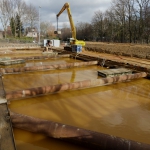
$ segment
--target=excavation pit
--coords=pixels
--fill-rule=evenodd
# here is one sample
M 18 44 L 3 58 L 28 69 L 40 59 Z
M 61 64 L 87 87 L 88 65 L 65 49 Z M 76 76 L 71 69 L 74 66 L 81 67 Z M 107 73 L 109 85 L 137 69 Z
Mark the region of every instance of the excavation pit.
M 150 103 L 149 96 L 149 90 L 150 81 L 144 78 L 135 79 L 130 81 L 119 80 L 117 83 L 116 79 L 112 78 L 111 82 L 116 81 L 112 84 L 105 84 L 102 86 L 97 86 L 70 90 L 59 91 L 58 85 L 64 85 L 67 90 L 68 85 L 72 83 L 72 87 L 77 87 L 75 83 L 78 82 L 80 87 L 84 85 L 89 85 L 86 83 L 94 84 L 103 79 L 97 75 L 97 70 L 103 71 L 105 68 L 97 63 L 97 59 L 90 61 L 84 61 L 67 57 L 68 58 L 62 58 L 58 57 L 56 58 L 49 58 L 37 60 L 30 60 L 26 61 L 25 66 L 21 66 L 21 68 L 35 66 L 40 68 L 44 65 L 52 66 L 59 65 L 50 70 L 51 69 L 43 70 L 34 70 L 23 72 L 17 72 L 18 67 L 20 66 L 12 65 L 11 70 L 16 71 L 9 74 L 3 74 L 3 81 L 6 94 L 16 91 L 24 91 L 22 97 L 17 99 L 9 99 L 9 109 L 13 112 L 24 115 L 45 120 L 52 121 L 56 124 L 56 130 L 60 122 L 63 128 L 58 134 L 54 134 L 54 137 L 60 139 L 60 135 L 64 137 L 67 134 L 62 131 L 66 130 L 65 126 L 70 125 L 78 128 L 76 129 L 80 134 L 80 129 L 90 130 L 112 136 L 117 137 L 142 143 L 150 144 L 149 137 L 150 133 L 147 125 L 149 121 L 149 116 L 150 116 L 148 104 Z M 41 150 L 50 148 L 55 149 L 67 149 L 65 150 L 84 149 L 85 143 L 80 146 L 68 143 L 52 138 L 50 138 L 43 134 L 39 133 L 34 133 L 20 129 L 14 128 L 14 135 L 17 148 L 21 150 L 25 147 L 27 149 L 37 149 Z M 39 91 L 34 89 L 48 86 L 48 85 L 57 87 L 57 92 L 46 94 L 42 94 L 36 97 L 35 95 Z M 26 97 L 25 89 L 31 89 L 33 95 L 30 97 Z M 62 64 L 69 64 L 69 67 L 63 68 Z M 90 57 L 83 57 L 86 59 L 90 59 Z M 89 62 L 94 62 L 91 66 Z M 61 70 L 58 66 L 62 66 Z M 3 69 L 7 69 L 7 67 L 3 67 Z M 110 80 L 105 80 L 106 83 Z M 143 77 L 146 77 L 145 73 Z M 138 74 L 136 77 L 140 77 Z M 31 126 L 35 128 L 37 126 Z

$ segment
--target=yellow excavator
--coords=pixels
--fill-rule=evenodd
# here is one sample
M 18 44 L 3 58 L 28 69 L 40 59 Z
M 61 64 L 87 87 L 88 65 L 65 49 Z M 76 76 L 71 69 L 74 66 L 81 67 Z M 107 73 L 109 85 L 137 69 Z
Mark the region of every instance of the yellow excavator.
M 76 30 L 72 17 L 70 8 L 69 3 L 65 3 L 64 5 L 58 14 L 56 15 L 57 19 L 57 34 L 58 32 L 58 18 L 62 13 L 64 10 L 67 10 L 68 16 L 70 23 L 72 35 L 72 38 L 68 38 L 68 44 L 65 46 L 64 47 L 65 50 L 70 50 L 73 44 L 74 45 L 78 45 L 85 46 L 85 42 L 81 40 L 77 40 L 76 37 Z

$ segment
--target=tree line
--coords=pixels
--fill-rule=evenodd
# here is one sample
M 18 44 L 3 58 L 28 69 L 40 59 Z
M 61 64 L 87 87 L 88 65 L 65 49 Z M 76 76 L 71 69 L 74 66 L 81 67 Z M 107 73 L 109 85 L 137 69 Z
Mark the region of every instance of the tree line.
M 4 30 L 4 36 L 6 39 L 7 28 L 9 24 L 11 28 L 11 33 L 15 38 L 16 36 L 20 37 L 22 33 L 23 35 L 24 30 L 24 26 L 30 26 L 30 28 L 32 28 L 36 26 L 38 18 L 38 12 L 37 8 L 36 8 L 32 5 L 31 4 L 29 5 L 26 4 L 25 1 L 21 0 L 0 0 L 0 19 L 2 26 Z
M 150 23 L 150 0 L 112 0 L 111 7 L 110 9 L 103 13 L 99 11 L 95 13 L 94 17 L 92 20 L 92 24 L 94 28 L 95 32 L 100 40 L 104 40 L 118 42 L 124 43 L 125 42 L 132 42 L 137 43 L 135 42 L 142 43 L 149 43 Z
M 120 42 L 123 43 L 149 43 L 150 37 L 150 0 L 111 0 L 111 7 L 107 10 L 103 12 L 100 10 L 95 12 L 92 18 L 90 23 L 88 22 L 78 22 L 76 25 L 77 39 L 81 40 L 92 41 Z M 16 37 L 16 36 L 20 37 L 25 31 L 25 27 L 35 28 L 38 24 L 39 16 L 38 12 L 38 8 L 34 7 L 32 4 L 27 5 L 24 0 L 0 0 L 0 20 L 3 26 L 4 32 L 6 38 L 6 34 L 8 23 L 11 28 L 12 36 Z M 53 32 L 55 29 L 51 22 L 41 22 L 41 34 L 45 37 L 52 37 L 54 36 Z M 62 34 L 58 37 L 65 41 L 68 37 L 71 37 L 71 33 L 70 28 L 69 29 L 65 23 L 62 29 Z
M 111 3 L 111 7 L 107 10 L 105 12 L 99 11 L 95 12 L 91 21 L 91 23 L 85 23 L 81 22 L 76 25 L 77 39 L 91 41 L 91 40 L 98 41 L 114 42 L 127 43 L 149 43 L 150 37 L 150 0 L 112 0 Z M 66 34 L 63 34 L 62 39 L 66 39 Z M 67 28 L 62 28 L 62 34 L 66 29 Z M 67 31 L 68 37 L 71 34 Z

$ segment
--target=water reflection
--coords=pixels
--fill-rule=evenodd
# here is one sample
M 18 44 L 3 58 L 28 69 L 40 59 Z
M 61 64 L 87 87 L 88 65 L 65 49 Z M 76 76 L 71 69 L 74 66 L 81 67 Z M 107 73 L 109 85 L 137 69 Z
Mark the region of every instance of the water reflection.
M 83 89 L 72 91 L 67 91 L 39 97 L 16 101 L 11 102 L 9 107 L 12 111 L 48 120 L 50 120 L 91 130 L 114 135 L 125 138 L 133 140 L 150 144 L 150 138 L 149 140 L 150 132 L 150 93 L 149 89 L 150 85 L 150 81 L 145 79 L 140 79 L 127 82 L 119 83 L 111 85 L 91 88 L 87 89 Z M 64 83 L 69 82 L 74 82 L 89 79 L 97 79 L 97 70 L 103 69 L 98 66 L 91 66 L 87 67 L 84 67 L 60 70 L 56 70 L 43 72 L 37 72 L 12 75 L 6 75 L 3 80 L 5 88 L 7 92 L 13 90 L 35 87 L 40 86 Z M 17 145 L 20 150 L 23 150 L 23 145 L 28 149 L 37 149 L 41 147 L 41 150 L 46 149 L 68 149 L 72 150 L 76 148 L 77 150 L 80 147 L 75 147 L 62 142 L 61 144 L 56 140 L 48 138 L 38 134 L 37 135 L 27 132 L 15 129 L 15 136 L 17 140 L 18 144 Z M 51 144 L 51 140 L 53 141 Z
M 0 65 L 0 68 L 9 68 L 24 67 L 39 66 L 44 65 L 50 65 L 59 64 L 68 63 L 79 62 L 81 61 L 77 60 L 76 61 L 72 59 L 68 58 L 49 58 L 51 59 L 47 59 L 35 60 L 27 60 L 25 63 L 21 64 L 10 65 L 6 66 Z
M 9 91 L 23 89 L 35 87 L 37 87 L 49 85 L 53 85 L 62 83 L 66 83 L 73 82 L 82 81 L 88 79 L 96 79 L 97 77 L 96 70 L 99 68 L 96 66 L 92 66 L 88 67 L 84 67 L 68 69 L 59 70 L 45 71 L 29 73 L 18 74 L 10 75 L 5 75 L 3 79 L 3 84 L 4 82 L 5 89 L 7 92 Z
M 149 135 L 150 137 L 149 123 L 150 117 L 150 111 L 143 107 L 143 103 L 144 104 L 150 105 L 150 99 L 145 97 L 138 96 L 131 92 L 129 93 L 121 89 L 126 88 L 131 85 L 131 82 L 125 83 L 112 85 L 102 87 L 98 87 L 87 89 L 58 93 L 51 95 L 44 96 L 36 98 L 32 98 L 24 100 L 17 101 L 11 102 L 10 109 L 16 112 L 41 118 L 76 126 L 96 131 L 104 133 L 110 134 L 129 139 L 141 142 L 145 142 L 150 144 Z M 141 80 L 133 81 L 133 83 L 139 82 L 146 79 Z M 132 99 L 127 99 L 130 97 Z
M 15 139 L 17 147 L 17 150 L 86 150 L 86 149 L 80 146 L 78 146 L 74 144 L 67 143 L 63 141 L 47 137 L 44 136 L 40 134 L 35 134 L 25 131 L 17 129 L 14 129 Z M 20 133 L 22 133 L 21 137 L 20 134 Z

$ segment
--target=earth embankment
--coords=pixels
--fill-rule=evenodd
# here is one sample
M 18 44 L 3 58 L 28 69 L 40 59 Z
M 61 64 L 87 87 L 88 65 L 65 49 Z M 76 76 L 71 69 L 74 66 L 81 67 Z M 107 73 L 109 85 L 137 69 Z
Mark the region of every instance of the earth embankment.
M 140 58 L 145 59 L 150 59 L 150 46 L 148 45 L 132 44 L 126 44 L 114 43 L 110 43 L 94 42 L 86 42 L 85 50 L 98 52 L 103 53 L 107 53 L 116 55 L 132 57 Z

